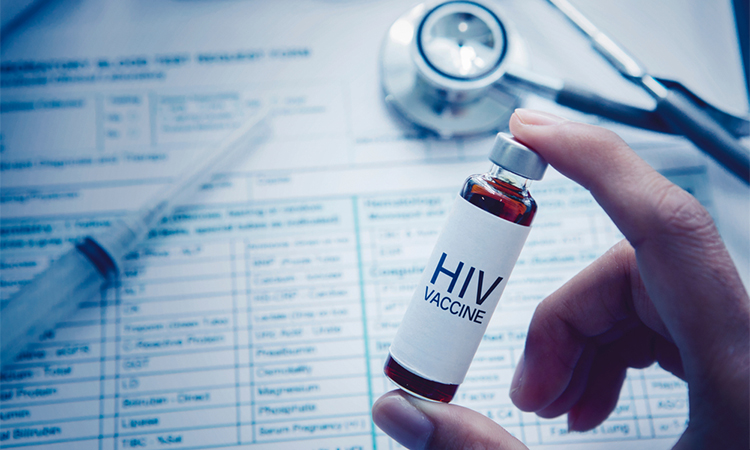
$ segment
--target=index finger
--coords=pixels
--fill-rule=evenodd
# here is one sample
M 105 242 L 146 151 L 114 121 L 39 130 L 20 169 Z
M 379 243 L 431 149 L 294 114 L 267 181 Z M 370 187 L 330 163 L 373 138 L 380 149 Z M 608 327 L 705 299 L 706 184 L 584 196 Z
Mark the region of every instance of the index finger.
M 635 154 L 621 138 L 611 131 L 591 125 L 569 121 L 549 114 L 519 108 L 510 118 L 510 128 L 515 137 L 539 153 L 557 170 L 587 188 L 632 244 L 642 241 L 651 233 L 660 196 L 676 187 Z
M 515 137 L 539 153 L 557 170 L 587 188 L 633 246 L 641 278 L 658 313 L 678 347 L 686 353 L 683 363 L 687 372 L 709 371 L 716 361 L 736 357 L 727 352 L 727 340 L 740 341 L 748 336 L 748 299 L 743 285 L 709 214 L 692 196 L 667 180 L 644 161 L 615 134 L 603 128 L 569 121 L 545 113 L 518 109 L 511 118 L 510 128 Z

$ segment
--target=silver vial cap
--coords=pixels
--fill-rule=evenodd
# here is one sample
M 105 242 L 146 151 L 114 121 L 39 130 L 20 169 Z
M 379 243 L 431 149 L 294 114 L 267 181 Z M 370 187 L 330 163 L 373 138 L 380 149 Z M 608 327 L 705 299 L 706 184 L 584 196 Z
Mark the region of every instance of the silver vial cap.
M 489 156 L 490 160 L 497 165 L 511 172 L 531 180 L 541 180 L 548 165 L 548 163 L 538 154 L 524 145 L 517 141 L 510 134 L 504 133 L 498 133 Z

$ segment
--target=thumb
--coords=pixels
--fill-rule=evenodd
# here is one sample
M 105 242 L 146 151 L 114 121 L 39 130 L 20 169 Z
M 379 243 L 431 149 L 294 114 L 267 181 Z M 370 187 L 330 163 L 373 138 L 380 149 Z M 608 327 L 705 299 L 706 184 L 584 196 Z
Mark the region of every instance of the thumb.
M 376 401 L 372 410 L 373 420 L 378 427 L 402 445 L 411 450 L 422 449 L 491 449 L 528 450 L 524 445 L 492 420 L 481 414 L 460 406 L 423 400 L 412 396 L 401 390 L 395 390 L 386 394 Z

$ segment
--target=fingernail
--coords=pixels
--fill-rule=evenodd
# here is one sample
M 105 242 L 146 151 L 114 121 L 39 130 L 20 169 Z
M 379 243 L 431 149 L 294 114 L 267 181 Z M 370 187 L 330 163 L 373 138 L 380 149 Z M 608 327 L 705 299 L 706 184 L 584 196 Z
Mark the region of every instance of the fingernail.
M 409 395 L 400 392 L 395 394 L 386 396 L 378 400 L 373 407 L 373 420 L 380 429 L 406 448 L 413 450 L 426 448 L 430 438 L 434 430 L 434 426 L 428 418 L 404 396 Z M 423 400 L 413 399 L 412 401 L 418 402 Z
M 515 372 L 512 380 L 510 392 L 511 398 L 516 392 L 520 390 L 522 384 L 523 378 L 524 366 L 525 368 L 524 358 L 523 354 L 522 354 L 517 364 Z
M 560 124 L 567 120 L 555 115 L 541 111 L 528 109 L 519 108 L 514 111 L 514 113 L 520 122 L 525 125 L 531 125 L 544 126 Z

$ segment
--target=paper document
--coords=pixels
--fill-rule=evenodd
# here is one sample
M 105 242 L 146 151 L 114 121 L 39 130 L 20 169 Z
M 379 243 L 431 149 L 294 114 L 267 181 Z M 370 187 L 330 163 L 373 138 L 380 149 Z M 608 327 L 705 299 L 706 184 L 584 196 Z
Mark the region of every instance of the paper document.
M 223 171 L 165 219 L 127 259 L 118 282 L 84 304 L 78 314 L 43 335 L 12 366 L 4 367 L 0 384 L 0 448 L 53 449 L 259 448 L 268 449 L 388 449 L 400 447 L 372 424 L 369 408 L 379 396 L 395 387 L 381 373 L 388 348 L 447 213 L 466 176 L 486 171 L 492 136 L 445 142 L 408 129 L 387 111 L 381 98 L 376 55 L 384 32 L 405 7 L 399 2 L 352 4 L 336 2 L 82 2 L 79 8 L 59 9 L 2 46 L 2 179 L 0 280 L 3 303 L 83 235 L 106 232 L 114 219 L 135 210 L 201 153 L 263 104 L 272 107 L 272 138 Z M 685 429 L 688 409 L 686 384 L 657 367 L 630 371 L 614 413 L 602 425 L 587 433 L 567 433 L 566 416 L 548 420 L 516 410 L 507 394 L 535 305 L 623 237 L 586 190 L 551 170 L 530 188 L 540 207 L 533 228 L 456 402 L 488 415 L 532 448 L 625 449 L 668 449 Z M 668 165 L 669 174 L 712 207 L 707 165 L 685 141 L 633 132 L 629 138 L 656 161 L 663 154 L 688 156 Z

